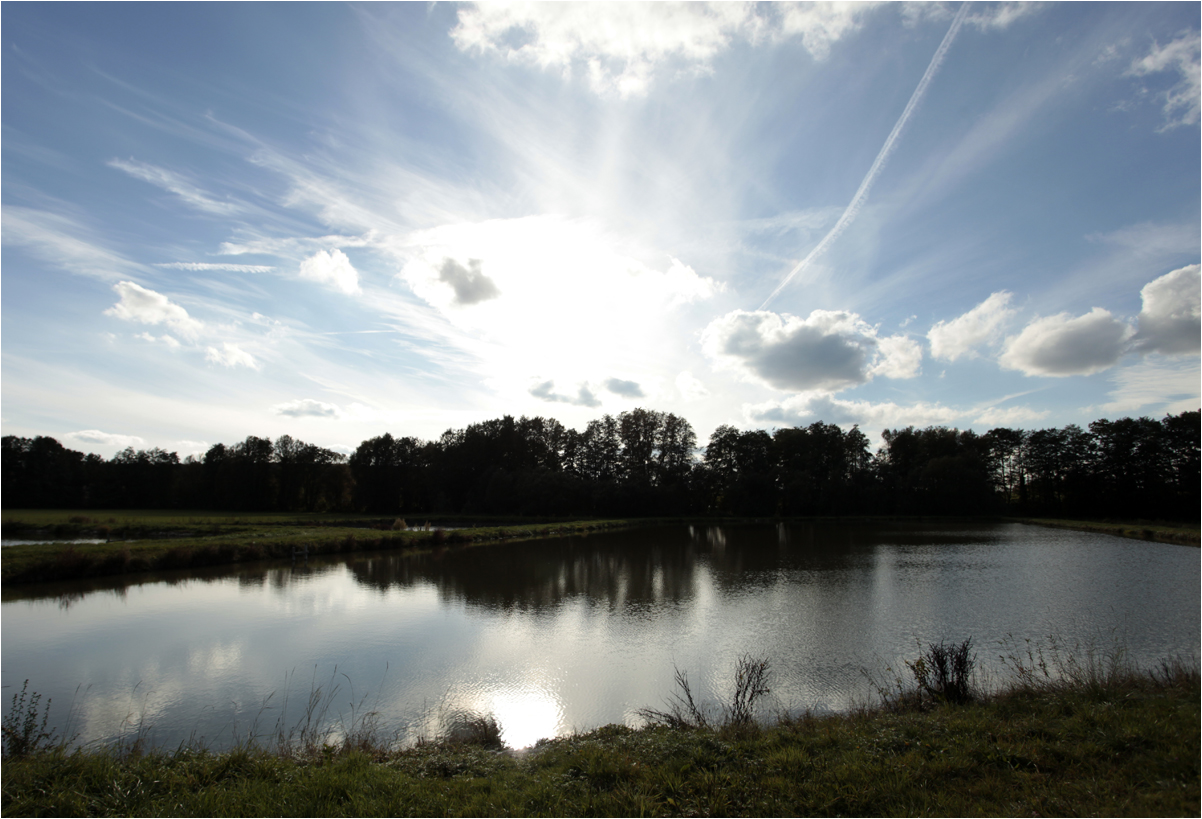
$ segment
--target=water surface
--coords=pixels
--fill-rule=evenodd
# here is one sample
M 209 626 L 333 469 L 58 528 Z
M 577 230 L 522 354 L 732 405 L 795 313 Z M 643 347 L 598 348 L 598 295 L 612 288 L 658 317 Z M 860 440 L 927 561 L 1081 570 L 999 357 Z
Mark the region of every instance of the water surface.
M 259 564 L 140 578 L 6 588 L 2 614 L 4 709 L 23 681 L 54 701 L 52 722 L 63 721 L 69 706 L 80 741 L 107 740 L 142 728 L 153 742 L 171 746 L 190 739 L 221 747 L 246 736 L 297 725 L 311 692 L 321 689 L 321 717 L 344 727 L 370 710 L 403 741 L 437 733 L 459 714 L 492 714 L 500 721 L 506 743 L 521 748 L 541 738 L 616 722 L 638 724 L 638 708 L 662 705 L 679 667 L 703 700 L 722 700 L 729 694 L 732 668 L 744 653 L 771 660 L 774 708 L 841 710 L 874 696 L 865 670 L 882 680 L 916 653 L 916 642 L 972 639 L 987 670 L 1008 644 L 1055 635 L 1066 644 L 1125 645 L 1135 660 L 1148 665 L 1171 655 L 1199 656 L 1199 549 L 1017 524 L 822 524 L 781 526 L 664 527 L 483 546 L 407 558 L 391 553 L 365 553 L 301 565 Z

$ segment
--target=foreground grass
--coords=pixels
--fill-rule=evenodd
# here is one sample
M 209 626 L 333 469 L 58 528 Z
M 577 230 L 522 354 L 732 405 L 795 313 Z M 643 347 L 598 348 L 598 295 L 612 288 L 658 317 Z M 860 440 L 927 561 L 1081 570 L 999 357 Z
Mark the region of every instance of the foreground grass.
M 125 749 L 43 751 L 3 761 L 3 815 L 149 815 L 448 816 L 721 815 L 1197 815 L 1199 811 L 1199 680 L 1197 671 L 1174 666 L 1156 675 L 1131 673 L 1067 684 L 1027 682 L 973 704 L 956 706 L 895 700 L 892 707 L 837 716 L 783 718 L 776 725 L 694 729 L 607 727 L 570 738 L 544 741 L 523 755 L 446 741 L 395 752 L 364 742 L 312 746 L 303 752 L 246 747 L 222 753 L 191 749 L 142 753 Z

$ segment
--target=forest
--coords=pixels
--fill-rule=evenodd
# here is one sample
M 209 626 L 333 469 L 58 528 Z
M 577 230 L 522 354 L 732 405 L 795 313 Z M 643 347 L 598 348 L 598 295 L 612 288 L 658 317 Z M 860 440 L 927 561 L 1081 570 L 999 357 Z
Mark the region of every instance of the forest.
M 583 431 L 568 429 L 552 418 L 508 416 L 446 431 L 435 441 L 385 434 L 362 442 L 350 456 L 285 436 L 213 445 L 202 457 L 128 448 L 108 459 L 67 449 L 52 437 L 2 438 L 3 506 L 9 509 L 201 509 L 268 512 L 349 512 L 386 515 L 619 516 L 735 515 L 746 516 L 1002 514 L 1116 519 L 1197 520 L 1199 492 L 1200 412 L 1192 411 L 1157 419 L 1126 418 L 1037 430 L 994 428 L 983 434 L 939 426 L 884 430 L 882 446 L 874 453 L 864 432 L 821 422 L 769 432 L 720 425 L 701 448 L 688 421 L 674 414 L 639 408 L 590 421 Z

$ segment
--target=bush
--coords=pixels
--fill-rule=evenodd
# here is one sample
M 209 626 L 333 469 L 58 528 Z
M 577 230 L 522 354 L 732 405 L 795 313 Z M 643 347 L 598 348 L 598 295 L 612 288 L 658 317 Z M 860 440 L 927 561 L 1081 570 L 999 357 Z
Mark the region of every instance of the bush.
M 49 747 L 54 741 L 53 732 L 47 731 L 50 700 L 46 700 L 45 711 L 40 708 L 41 694 L 27 692 L 28 678 L 24 683 L 20 692 L 14 695 L 11 710 L 2 723 L 2 751 L 4 757 L 23 757 Z
M 975 665 L 975 655 L 971 653 L 971 637 L 962 643 L 949 645 L 943 642 L 929 645 L 925 653 L 913 662 L 905 661 L 918 686 L 920 695 L 935 701 L 956 704 L 965 704 L 976 700 L 973 683 L 973 673 Z

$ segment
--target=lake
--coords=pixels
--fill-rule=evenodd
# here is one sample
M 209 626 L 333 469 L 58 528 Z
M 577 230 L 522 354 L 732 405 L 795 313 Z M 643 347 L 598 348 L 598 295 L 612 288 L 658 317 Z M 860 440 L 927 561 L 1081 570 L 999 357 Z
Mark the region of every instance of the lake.
M 52 700 L 51 724 L 78 734 L 80 743 L 144 734 L 151 743 L 172 747 L 191 740 L 216 748 L 302 722 L 311 693 L 319 702 L 316 716 L 338 727 L 376 711 L 381 726 L 402 741 L 435 735 L 459 715 L 494 715 L 510 747 L 614 722 L 637 725 L 639 707 L 662 707 L 680 668 L 701 700 L 717 702 L 729 696 L 735 664 L 745 653 L 772 663 L 770 709 L 840 711 L 874 699 L 867 672 L 881 683 L 919 653 L 915 643 L 972 639 L 985 674 L 996 672 L 998 654 L 1050 636 L 1079 652 L 1123 646 L 1140 665 L 1177 655 L 1197 660 L 1200 641 L 1200 549 L 1011 523 L 826 522 L 772 526 L 663 526 L 452 550 L 407 558 L 391 553 L 364 553 L 299 564 L 254 564 L 151 576 L 4 589 L 2 608 L 2 697 L 5 714 L 22 683 Z

